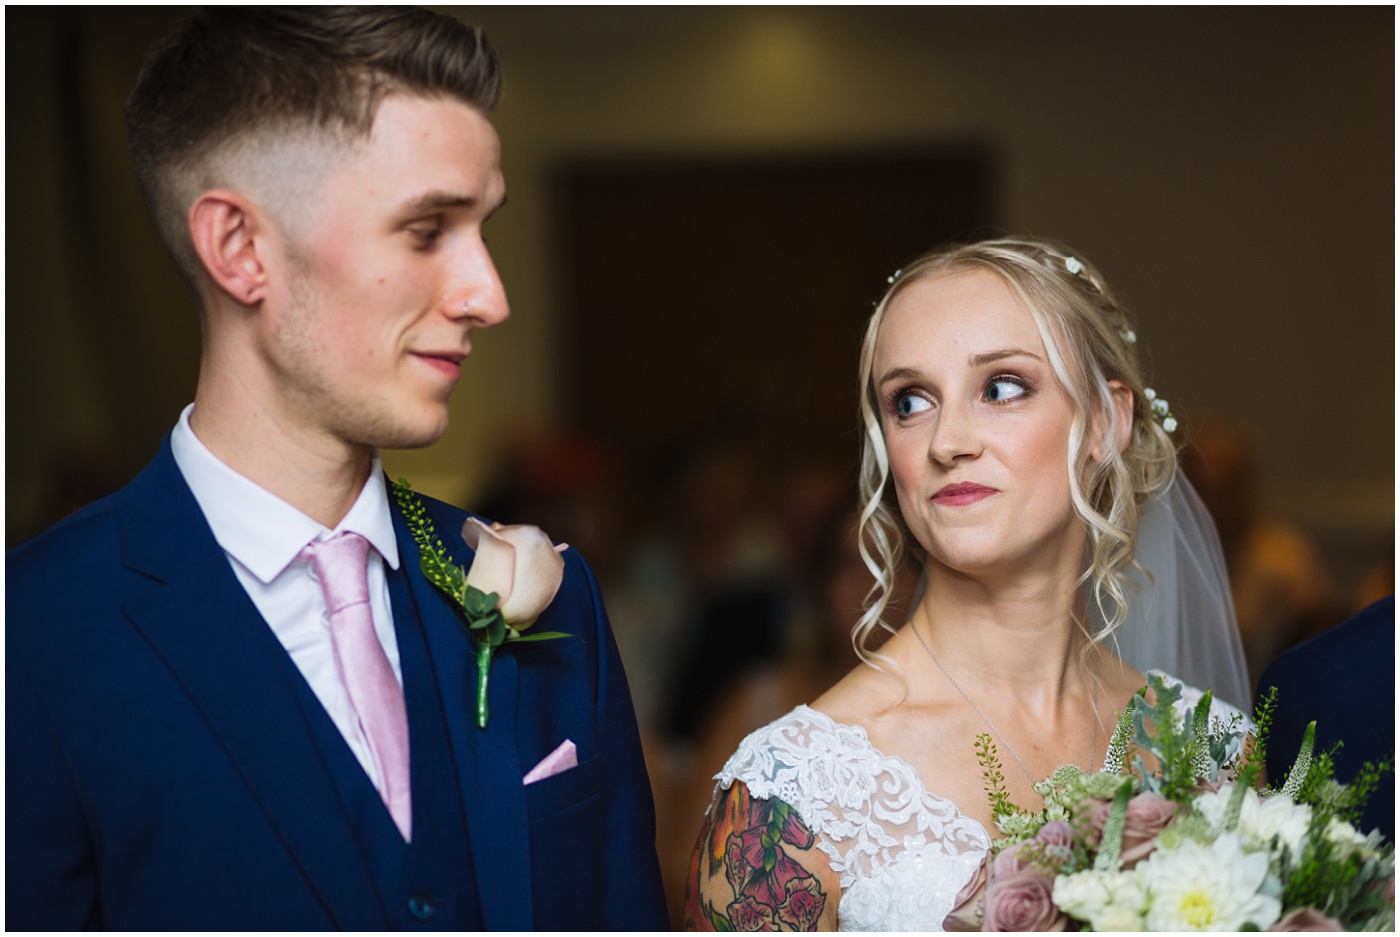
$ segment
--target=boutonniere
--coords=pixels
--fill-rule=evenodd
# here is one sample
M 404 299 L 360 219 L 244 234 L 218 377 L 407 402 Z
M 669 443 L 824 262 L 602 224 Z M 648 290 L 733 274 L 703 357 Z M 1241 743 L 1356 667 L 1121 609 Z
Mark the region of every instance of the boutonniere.
M 553 600 L 563 580 L 564 562 L 560 555 L 568 544 L 554 545 L 539 527 L 490 525 L 470 517 L 461 530 L 463 541 L 476 552 L 468 570 L 452 562 L 423 505 L 406 480 L 401 478 L 391 487 L 419 550 L 421 569 L 426 579 L 450 598 L 460 623 L 475 643 L 477 671 L 477 722 L 484 730 L 488 719 L 487 690 L 490 665 L 495 650 L 502 645 L 570 637 L 564 632 L 525 633 Z

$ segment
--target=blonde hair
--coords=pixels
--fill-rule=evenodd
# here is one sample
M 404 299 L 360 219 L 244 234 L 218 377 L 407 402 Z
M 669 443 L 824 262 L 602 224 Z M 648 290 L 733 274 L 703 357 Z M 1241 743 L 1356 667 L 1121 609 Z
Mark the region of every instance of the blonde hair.
M 1079 622 L 1091 646 L 1111 636 L 1127 615 L 1127 576 L 1132 566 L 1141 504 L 1169 483 L 1177 467 L 1177 452 L 1172 440 L 1153 417 L 1130 318 L 1093 265 L 1055 242 L 1019 237 L 944 246 L 921 257 L 896 274 L 869 321 L 859 356 L 860 410 L 864 434 L 860 474 L 860 554 L 876 581 L 866 597 L 866 610 L 853 629 L 852 641 L 860 658 L 878 669 L 884 658 L 866 647 L 873 629 L 895 630 L 882 619 L 893 591 L 895 573 L 906 553 L 921 563 L 925 553 L 903 523 L 895 499 L 872 373 L 877 338 L 889 305 L 910 285 L 950 271 L 988 270 L 1001 277 L 1030 312 L 1045 345 L 1053 372 L 1074 405 L 1068 455 L 1071 503 L 1087 529 L 1086 564 L 1079 583 L 1087 585 L 1087 601 L 1101 623 L 1096 629 Z M 1133 395 L 1131 427 L 1126 439 L 1119 438 L 1117 413 L 1109 381 L 1124 383 Z M 1099 458 L 1087 457 L 1096 432 L 1100 441 Z

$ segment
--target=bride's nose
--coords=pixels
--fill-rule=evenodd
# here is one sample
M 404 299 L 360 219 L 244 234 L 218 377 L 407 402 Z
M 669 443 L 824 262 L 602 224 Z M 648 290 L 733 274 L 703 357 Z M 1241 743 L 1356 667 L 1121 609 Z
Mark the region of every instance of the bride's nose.
M 982 447 L 975 416 L 968 407 L 945 401 L 939 412 L 929 443 L 928 455 L 931 461 L 946 466 L 953 465 L 958 459 L 975 457 L 981 453 Z

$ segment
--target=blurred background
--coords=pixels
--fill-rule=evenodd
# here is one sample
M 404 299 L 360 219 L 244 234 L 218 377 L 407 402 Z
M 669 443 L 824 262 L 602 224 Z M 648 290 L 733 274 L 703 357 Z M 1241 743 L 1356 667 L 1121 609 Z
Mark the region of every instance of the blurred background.
M 1390 8 L 1248 8 L 442 7 L 485 28 L 504 59 L 507 92 L 497 116 L 511 201 L 488 232 L 514 311 L 506 326 L 481 335 L 456 397 L 448 437 L 426 451 L 385 454 L 390 474 L 501 520 L 535 522 L 579 547 L 597 568 L 631 678 L 657 793 L 662 863 L 674 888 L 719 766 L 744 733 L 818 693 L 849 665 L 842 641 L 866 582 L 851 553 L 850 516 L 859 438 L 854 388 L 858 337 L 888 273 L 944 239 L 1009 230 L 1059 238 L 1096 262 L 1134 310 L 1155 385 L 1183 421 L 1188 467 L 1218 519 L 1254 675 L 1280 650 L 1394 588 L 1394 10 Z M 6 8 L 6 539 L 10 547 L 139 471 L 193 395 L 199 340 L 196 312 L 157 241 L 131 176 L 120 109 L 148 46 L 176 23 L 180 8 Z

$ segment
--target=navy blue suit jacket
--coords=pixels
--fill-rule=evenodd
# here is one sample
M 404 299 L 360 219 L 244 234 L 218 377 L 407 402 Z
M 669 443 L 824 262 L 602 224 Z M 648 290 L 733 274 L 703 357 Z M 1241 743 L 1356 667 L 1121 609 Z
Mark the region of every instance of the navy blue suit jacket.
M 239 583 L 174 462 L 168 439 L 153 462 L 123 490 L 70 518 L 7 556 L 6 699 L 6 925 L 13 929 L 385 929 L 395 925 L 314 730 L 308 686 Z M 560 594 L 535 627 L 571 633 L 575 638 L 503 647 L 489 673 L 489 728 L 474 725 L 476 678 L 472 647 L 447 602 L 418 572 L 415 547 L 396 508 L 395 525 L 406 575 L 391 592 L 396 623 L 419 619 L 429 652 L 466 815 L 480 918 L 487 929 L 663 929 L 667 926 L 655 850 L 652 800 L 625 678 L 594 579 L 583 560 L 570 549 Z M 579 767 L 525 787 L 522 776 L 567 738 L 577 745 Z M 455 540 L 466 513 L 424 498 L 443 541 Z M 404 674 L 407 694 L 416 691 L 414 675 Z
M 1268 741 L 1266 770 L 1276 784 L 1286 777 L 1298 753 L 1307 723 L 1316 721 L 1315 751 L 1327 751 L 1337 740 L 1343 743 L 1333 758 L 1337 781 L 1350 782 L 1365 761 L 1378 761 L 1395 750 L 1395 677 L 1394 596 L 1377 602 L 1327 632 L 1285 651 L 1263 672 L 1257 689 L 1261 698 L 1272 686 L 1278 689 L 1277 707 Z M 1378 828 L 1393 843 L 1395 797 L 1393 772 L 1386 775 L 1373 794 L 1361 819 L 1362 833 Z

